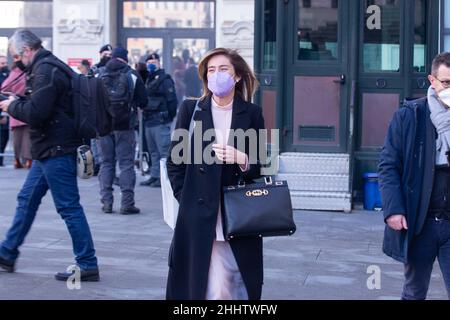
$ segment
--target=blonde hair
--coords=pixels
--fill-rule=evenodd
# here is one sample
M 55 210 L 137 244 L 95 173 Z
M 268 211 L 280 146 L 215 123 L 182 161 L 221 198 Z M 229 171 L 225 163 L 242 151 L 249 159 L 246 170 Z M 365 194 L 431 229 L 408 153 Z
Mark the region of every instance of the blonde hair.
M 235 70 L 236 76 L 242 79 L 235 85 L 235 92 L 245 101 L 250 102 L 258 87 L 259 83 L 254 73 L 248 64 L 236 50 L 224 48 L 215 48 L 217 49 L 210 50 L 201 60 L 198 67 L 199 76 L 203 83 L 203 95 L 199 100 L 203 100 L 213 94 L 208 87 L 208 64 L 211 59 L 212 58 L 218 55 L 224 55 L 229 59 Z

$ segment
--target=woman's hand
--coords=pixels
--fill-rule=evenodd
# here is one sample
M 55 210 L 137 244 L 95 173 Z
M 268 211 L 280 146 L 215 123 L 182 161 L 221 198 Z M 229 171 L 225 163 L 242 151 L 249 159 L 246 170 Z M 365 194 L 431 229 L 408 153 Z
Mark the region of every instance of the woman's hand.
M 212 146 L 217 158 L 224 163 L 229 164 L 238 164 L 243 171 L 247 171 L 248 165 L 248 156 L 244 153 L 238 150 L 231 146 L 215 144 Z

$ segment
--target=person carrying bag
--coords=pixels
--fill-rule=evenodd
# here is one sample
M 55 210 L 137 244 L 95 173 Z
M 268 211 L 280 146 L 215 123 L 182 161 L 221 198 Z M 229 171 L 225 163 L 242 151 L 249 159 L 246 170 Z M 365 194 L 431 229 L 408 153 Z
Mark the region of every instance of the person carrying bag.
M 196 123 L 188 144 L 182 137 L 173 138 L 167 162 L 167 170 L 174 196 L 180 204 L 171 246 L 169 252 L 169 270 L 166 297 L 171 300 L 261 300 L 263 280 L 263 243 L 261 237 L 257 234 L 246 237 L 237 237 L 228 240 L 224 230 L 226 209 L 224 188 L 238 185 L 241 178 L 248 186 L 261 177 L 261 160 L 250 153 L 250 143 L 246 140 L 244 147 L 238 148 L 237 138 L 230 133 L 239 129 L 244 132 L 251 130 L 258 132 L 264 129 L 264 121 L 261 108 L 250 102 L 257 86 L 257 81 L 253 72 L 243 58 L 234 50 L 219 48 L 208 52 L 199 65 L 199 76 L 203 83 L 203 96 L 198 100 L 185 100 L 180 108 L 175 130 L 189 130 L 191 119 Z M 189 147 L 188 157 L 184 157 L 184 147 L 182 153 L 176 152 L 181 142 Z M 264 141 L 259 142 L 259 135 L 256 135 L 256 146 L 266 146 Z M 242 216 L 246 215 L 245 208 L 238 210 Z M 215 160 L 211 162 L 205 160 L 210 156 Z M 179 161 L 181 157 L 189 161 Z

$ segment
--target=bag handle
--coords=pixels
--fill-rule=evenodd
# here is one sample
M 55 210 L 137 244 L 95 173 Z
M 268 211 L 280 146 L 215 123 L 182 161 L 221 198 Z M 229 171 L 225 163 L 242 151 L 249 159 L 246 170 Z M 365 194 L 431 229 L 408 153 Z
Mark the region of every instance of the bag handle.
M 189 134 L 188 145 L 187 147 L 189 151 L 189 156 L 191 155 L 191 151 L 192 141 L 191 141 L 195 128 L 195 120 L 194 118 L 197 111 L 201 111 L 201 109 L 199 105 L 200 100 L 197 100 L 196 104 L 191 117 L 189 125 Z
M 265 184 L 268 186 L 270 186 L 275 184 L 279 185 L 273 180 L 272 176 L 265 176 L 264 179 Z M 238 188 L 242 188 L 246 186 L 246 183 L 243 178 L 242 172 L 240 172 L 239 175 Z

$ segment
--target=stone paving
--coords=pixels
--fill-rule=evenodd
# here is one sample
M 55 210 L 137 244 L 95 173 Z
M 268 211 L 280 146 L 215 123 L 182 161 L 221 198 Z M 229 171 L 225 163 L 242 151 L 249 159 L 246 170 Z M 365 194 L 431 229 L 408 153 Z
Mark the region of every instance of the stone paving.
M 167 257 L 172 233 L 170 228 L 163 222 L 160 190 L 136 186 L 136 203 L 142 210 L 142 214 L 135 216 L 123 216 L 117 213 L 119 209 L 117 204 L 113 215 L 104 215 L 100 209 L 97 178 L 80 182 L 81 197 L 93 234 L 101 270 L 101 281 L 97 283 L 83 283 L 81 290 L 68 290 L 66 284 L 54 280 L 53 276 L 55 272 L 64 270 L 73 263 L 71 242 L 64 223 L 55 211 L 51 195 L 45 197 L 31 231 L 22 247 L 15 274 L 0 273 L 0 299 L 136 299 L 157 300 L 164 299 L 167 273 Z M 383 255 L 381 247 L 384 224 L 380 213 L 359 211 L 348 214 L 329 212 L 302 212 L 294 212 L 298 230 L 293 237 L 269 238 L 265 240 L 265 283 L 263 291 L 263 300 L 348 299 L 355 300 L 400 299 L 403 279 L 402 265 Z M 0 239 L 4 236 L 12 220 L 16 204 L 16 196 L 26 176 L 26 171 L 13 169 L 9 166 L 0 170 Z M 432 278 L 429 295 L 430 299 L 447 299 L 441 273 L 436 265 Z M 381 269 L 381 290 L 369 290 L 367 286 L 368 269 L 371 265 Z M 116 190 L 115 199 L 120 199 L 120 192 Z

